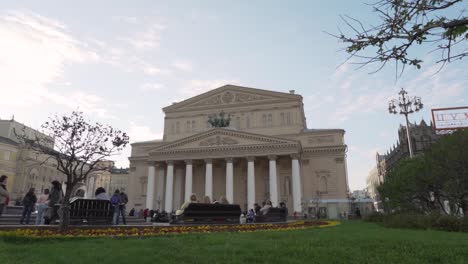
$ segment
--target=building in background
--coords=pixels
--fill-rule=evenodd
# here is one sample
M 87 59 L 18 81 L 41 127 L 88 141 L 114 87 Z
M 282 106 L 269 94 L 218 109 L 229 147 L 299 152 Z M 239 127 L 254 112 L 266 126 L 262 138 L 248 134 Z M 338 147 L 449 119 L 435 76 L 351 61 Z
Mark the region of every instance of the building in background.
M 317 215 L 317 207 L 324 217 L 337 218 L 344 212 L 349 212 L 346 148 L 343 129 L 308 129 L 304 111 L 303 98 L 292 90 L 287 93 L 277 92 L 231 85 L 226 85 L 164 108 L 164 139 L 133 143 L 130 161 L 130 176 L 129 189 L 130 207 L 157 209 L 169 211 L 176 210 L 194 192 L 201 201 L 206 195 L 213 201 L 225 196 L 229 202 L 238 204 L 245 210 L 262 201 L 271 200 L 274 206 L 278 206 L 279 202 L 285 202 L 291 213 Z M 231 122 L 228 127 L 212 127 L 209 121 L 213 115 L 219 115 L 223 112 L 229 114 Z
M 391 170 L 396 163 L 401 160 L 409 157 L 409 151 L 406 133 L 406 126 L 400 125 L 398 132 L 398 142 L 392 146 L 390 150 L 383 155 L 377 153 L 377 165 L 378 177 L 380 178 L 380 182 L 383 182 L 388 171 Z M 440 139 L 441 135 L 436 134 L 432 126 L 432 122 L 428 125 L 423 119 L 419 125 L 415 123 L 410 125 L 410 134 L 414 156 L 424 153 L 425 150 L 429 149 L 431 145 Z
M 87 198 L 94 198 L 95 190 L 99 187 L 103 187 L 109 195 L 113 194 L 117 189 L 121 191 L 127 192 L 128 188 L 129 176 L 129 168 L 116 168 L 113 161 L 102 161 L 103 165 L 108 168 L 108 170 L 100 171 L 94 173 L 88 177 L 87 182 L 87 186 L 88 192 Z
M 56 169 L 56 164 L 55 160 L 49 159 L 44 155 L 37 154 L 20 147 L 20 143 L 15 134 L 24 133 L 33 140 L 35 136 L 45 137 L 52 148 L 54 144 L 53 138 L 47 136 L 32 128 L 26 126 L 16 121 L 12 118 L 11 120 L 0 120 L 0 175 L 4 175 L 8 176 L 7 187 L 10 194 L 10 199 L 11 203 L 19 202 L 31 187 L 35 188 L 37 194 L 41 193 L 44 189 L 51 187 L 51 181 L 56 180 L 63 183 L 66 177 Z

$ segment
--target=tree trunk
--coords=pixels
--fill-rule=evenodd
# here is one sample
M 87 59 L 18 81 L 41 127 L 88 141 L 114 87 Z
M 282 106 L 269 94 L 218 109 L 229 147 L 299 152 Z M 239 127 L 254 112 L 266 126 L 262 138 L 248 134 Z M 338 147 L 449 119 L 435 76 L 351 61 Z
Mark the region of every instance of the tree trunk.
M 69 206 L 70 202 L 70 198 L 72 191 L 68 189 L 68 187 L 67 186 L 66 192 L 61 205 L 60 210 L 60 220 L 59 231 L 62 232 L 68 230 L 69 226 L 70 218 L 70 208 Z

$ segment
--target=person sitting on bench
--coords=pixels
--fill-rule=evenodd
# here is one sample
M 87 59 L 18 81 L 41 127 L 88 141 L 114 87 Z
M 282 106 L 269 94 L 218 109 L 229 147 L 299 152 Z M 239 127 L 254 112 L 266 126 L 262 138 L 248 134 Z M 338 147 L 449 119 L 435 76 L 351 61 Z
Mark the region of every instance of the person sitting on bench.
M 271 201 L 267 201 L 265 205 L 260 209 L 260 214 L 262 215 L 266 215 L 268 212 L 271 207 L 272 209 L 272 205 Z
M 189 201 L 188 201 L 183 204 L 182 205 L 180 209 L 176 211 L 176 216 L 178 216 L 182 214 L 183 214 L 183 213 L 185 209 L 186 208 L 187 208 L 190 203 L 197 203 L 197 198 L 195 194 L 192 194 L 190 197 Z
M 221 196 L 219 200 L 219 203 L 222 204 L 229 204 L 229 202 L 226 198 L 225 196 Z

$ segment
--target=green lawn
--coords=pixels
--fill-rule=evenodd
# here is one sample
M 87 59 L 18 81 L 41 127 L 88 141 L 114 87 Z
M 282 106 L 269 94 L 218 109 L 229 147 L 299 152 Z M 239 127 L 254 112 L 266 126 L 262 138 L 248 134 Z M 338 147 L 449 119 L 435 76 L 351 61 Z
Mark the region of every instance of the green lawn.
M 358 222 L 346 222 L 336 227 L 311 229 L 296 231 L 241 233 L 226 233 L 167 236 L 139 239 L 135 238 L 121 239 L 102 239 L 47 240 L 28 243 L 22 242 L 6 242 L 0 239 L 0 263 L 42 263 L 46 264 L 59 263 L 138 263 L 250 263 L 437 263 L 468 263 L 468 234 L 436 231 L 428 231 L 389 229 L 373 224 Z

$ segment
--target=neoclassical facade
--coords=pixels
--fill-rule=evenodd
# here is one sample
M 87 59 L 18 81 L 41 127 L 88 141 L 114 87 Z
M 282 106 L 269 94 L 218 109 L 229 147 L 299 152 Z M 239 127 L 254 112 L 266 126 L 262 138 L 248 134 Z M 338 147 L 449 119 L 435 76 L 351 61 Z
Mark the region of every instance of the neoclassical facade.
M 348 189 L 346 159 L 346 146 L 344 142 L 344 129 L 307 129 L 302 97 L 292 91 L 284 93 L 230 85 L 226 85 L 164 108 L 165 117 L 164 135 L 162 140 L 157 140 L 133 143 L 130 160 L 130 174 L 128 190 L 130 201 L 129 207 L 157 209 L 169 211 L 175 210 L 194 192 L 201 201 L 205 195 L 214 201 L 224 195 L 230 203 L 240 204 L 244 210 L 252 207 L 254 203 L 271 200 L 275 207 L 281 202 L 286 202 L 290 212 L 315 214 L 318 210 L 325 211 L 328 217 L 335 218 L 348 210 Z M 229 114 L 231 118 L 230 126 L 226 128 L 212 128 L 208 121 L 210 116 L 221 112 Z

